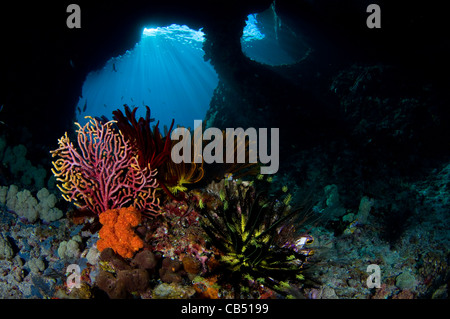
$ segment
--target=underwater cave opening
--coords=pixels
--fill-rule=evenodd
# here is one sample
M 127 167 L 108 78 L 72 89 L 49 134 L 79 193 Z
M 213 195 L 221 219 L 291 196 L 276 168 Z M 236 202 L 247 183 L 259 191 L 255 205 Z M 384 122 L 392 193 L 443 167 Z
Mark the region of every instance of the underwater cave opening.
M 240 40 L 243 53 L 249 58 L 254 61 L 272 66 L 277 66 L 294 64 L 300 62 L 308 56 L 310 52 L 310 47 L 307 43 L 302 34 L 285 23 L 281 19 L 277 14 L 274 1 L 269 8 L 262 12 L 248 15 L 243 34 Z
M 175 124 L 184 127 L 191 127 L 195 120 L 204 119 L 211 99 L 218 82 L 218 76 L 211 64 L 203 59 L 204 52 L 202 48 L 204 37 L 202 30 L 194 30 L 185 25 L 172 24 L 168 26 L 147 28 L 143 29 L 141 39 L 134 47 L 118 57 L 113 57 L 107 61 L 102 69 L 93 71 L 88 74 L 82 88 L 82 93 L 75 110 L 76 120 L 82 125 L 88 121 L 84 116 L 98 117 L 105 116 L 112 120 L 112 111 L 119 109 L 123 110 L 123 104 L 138 107 L 136 117 L 145 117 L 146 105 L 151 108 L 151 117 L 160 122 L 160 127 L 169 126 L 174 118 Z

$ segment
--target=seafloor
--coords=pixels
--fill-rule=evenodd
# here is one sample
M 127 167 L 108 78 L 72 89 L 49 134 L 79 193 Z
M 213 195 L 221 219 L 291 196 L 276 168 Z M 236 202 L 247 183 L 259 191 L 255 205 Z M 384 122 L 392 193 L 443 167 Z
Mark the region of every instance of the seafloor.
M 305 275 L 312 280 L 313 284 L 298 287 L 297 298 L 328 299 L 385 299 L 448 298 L 450 219 L 449 185 L 450 175 L 450 165 L 432 171 L 426 179 L 402 185 L 403 191 L 398 202 L 406 206 L 386 208 L 379 198 L 367 196 L 352 199 L 354 208 L 345 207 L 339 197 L 340 189 L 335 185 L 327 185 L 312 208 L 314 222 L 308 226 L 308 232 L 315 239 L 311 246 L 315 252 L 305 270 Z M 177 227 L 170 227 L 167 221 L 146 221 L 139 230 L 151 244 L 156 255 L 135 257 L 132 261 L 117 261 L 113 253 L 103 253 L 101 258 L 96 248 L 97 232 L 83 229 L 85 220 L 77 219 L 70 214 L 71 208 L 64 203 L 50 178 L 46 185 L 59 199 L 47 211 L 59 207 L 65 212 L 62 216 L 53 217 L 53 221 L 42 211 L 33 223 L 6 207 L 8 186 L 2 186 L 0 221 L 0 298 L 106 298 L 107 294 L 96 284 L 99 274 L 110 266 L 111 273 L 143 268 L 150 276 L 149 284 L 139 293 L 128 294 L 109 291 L 109 297 L 128 298 L 233 298 L 232 288 L 225 284 L 219 285 L 211 278 L 207 278 L 205 267 L 178 261 L 180 252 L 189 250 L 198 256 L 202 254 L 204 241 L 194 220 L 176 220 Z M 67 281 L 69 274 L 66 269 L 72 263 L 81 267 L 81 289 L 67 287 Z M 367 267 L 373 264 L 380 266 L 380 288 L 368 287 L 367 282 L 370 272 Z M 404 209 L 410 209 L 409 215 L 399 220 L 391 217 L 391 226 L 395 229 L 387 229 L 385 220 L 379 215 L 395 214 Z M 264 288 L 256 294 L 248 294 L 247 298 L 285 298 Z M 178 216 L 188 208 L 170 201 L 164 208 Z M 166 262 L 154 262 L 155 258 L 164 258 Z M 17 180 L 17 184 L 25 187 L 24 181 Z M 37 196 L 32 191 L 28 198 Z

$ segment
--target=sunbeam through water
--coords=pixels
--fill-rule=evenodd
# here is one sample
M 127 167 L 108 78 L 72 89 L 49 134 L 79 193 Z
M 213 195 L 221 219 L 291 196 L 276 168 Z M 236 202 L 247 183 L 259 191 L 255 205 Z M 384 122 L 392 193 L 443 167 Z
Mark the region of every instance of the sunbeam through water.
M 218 76 L 210 63 L 203 60 L 202 42 L 204 41 L 204 35 L 201 29 L 196 31 L 184 26 L 173 24 L 167 27 L 147 28 L 143 30 L 141 41 L 123 55 L 111 58 L 101 70 L 90 72 L 87 77 L 82 89 L 82 96 L 79 100 L 76 111 L 77 120 L 81 125 L 88 121 L 84 118 L 87 114 L 94 117 L 105 115 L 108 119 L 112 118 L 112 110 L 123 109 L 124 104 L 139 107 L 137 116 L 145 116 L 145 104 L 150 107 L 152 117 L 160 121 L 160 127 L 167 126 L 175 119 L 175 125 L 186 127 L 193 127 L 194 119 L 203 119 L 209 107 L 209 103 L 218 81 Z

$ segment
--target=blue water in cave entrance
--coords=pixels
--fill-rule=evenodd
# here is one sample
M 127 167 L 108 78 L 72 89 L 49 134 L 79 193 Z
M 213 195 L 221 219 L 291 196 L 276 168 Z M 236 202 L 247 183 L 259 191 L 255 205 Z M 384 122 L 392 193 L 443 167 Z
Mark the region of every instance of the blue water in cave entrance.
M 240 41 L 243 53 L 248 57 L 254 61 L 272 66 L 290 65 L 299 62 L 308 57 L 311 49 L 301 33 L 290 28 L 288 24 L 284 23 L 281 18 L 277 15 L 274 2 L 269 8 L 262 12 L 248 15 L 245 27 Z
M 88 121 L 85 116 L 99 117 L 103 115 L 112 120 L 112 111 L 119 109 L 123 110 L 123 104 L 138 107 L 137 116 L 145 117 L 146 105 L 151 108 L 151 117 L 160 121 L 160 127 L 170 126 L 171 121 L 175 118 L 175 125 L 193 128 L 195 119 L 204 119 L 214 90 L 218 83 L 218 76 L 210 63 L 203 60 L 202 43 L 205 37 L 201 30 L 193 30 L 188 27 L 174 24 L 166 27 L 144 29 L 139 43 L 135 47 L 119 57 L 110 58 L 102 69 L 89 73 L 82 88 L 82 94 L 76 108 L 76 120 L 82 125 Z

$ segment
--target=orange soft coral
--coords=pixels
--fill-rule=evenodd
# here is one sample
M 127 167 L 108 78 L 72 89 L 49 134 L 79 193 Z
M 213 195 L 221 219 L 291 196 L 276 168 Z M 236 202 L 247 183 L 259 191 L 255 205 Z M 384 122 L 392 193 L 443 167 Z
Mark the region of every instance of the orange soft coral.
M 141 213 L 133 207 L 129 207 L 127 208 L 113 209 L 107 210 L 99 215 L 100 222 L 103 226 L 98 234 L 100 238 L 97 243 L 97 247 L 99 251 L 103 251 L 106 248 L 112 248 L 116 253 L 125 258 L 129 258 L 133 257 L 134 253 L 143 247 L 143 242 L 134 232 L 132 228 L 137 226 L 141 221 Z

